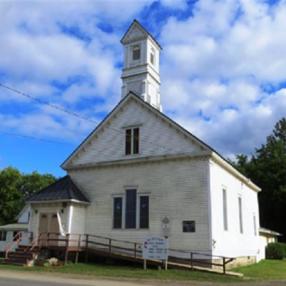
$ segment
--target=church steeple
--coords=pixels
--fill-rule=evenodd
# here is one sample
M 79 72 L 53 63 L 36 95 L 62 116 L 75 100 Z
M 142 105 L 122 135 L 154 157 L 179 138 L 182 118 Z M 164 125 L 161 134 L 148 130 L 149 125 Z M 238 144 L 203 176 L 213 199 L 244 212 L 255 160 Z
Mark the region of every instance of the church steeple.
M 134 20 L 121 40 L 121 42 L 124 47 L 124 64 L 121 78 L 123 83 L 122 88 L 122 97 L 126 96 L 130 90 L 154 107 L 162 111 L 160 99 L 160 77 L 159 68 L 161 47 L 151 34 L 136 20 Z

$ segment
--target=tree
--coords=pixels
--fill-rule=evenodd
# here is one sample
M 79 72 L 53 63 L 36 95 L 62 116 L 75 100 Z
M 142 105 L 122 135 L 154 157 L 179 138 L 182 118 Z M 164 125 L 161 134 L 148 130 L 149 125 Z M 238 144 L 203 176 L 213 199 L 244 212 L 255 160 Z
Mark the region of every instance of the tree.
M 49 174 L 43 174 L 43 175 L 35 171 L 30 174 L 26 174 L 22 176 L 22 180 L 20 188 L 21 193 L 22 193 L 25 198 L 29 197 L 30 195 L 55 182 L 55 178 L 53 175 Z
M 267 137 L 266 142 L 260 148 L 256 149 L 254 155 L 249 159 L 243 155 L 238 155 L 236 163 L 234 163 L 237 168 L 255 183 L 262 188 L 262 192 L 259 195 L 260 215 L 261 225 L 280 232 L 286 235 L 285 211 L 286 207 L 286 118 L 282 118 L 279 122 L 277 122 L 271 135 Z
M 14 222 L 17 215 L 25 204 L 25 199 L 33 193 L 53 183 L 56 179 L 53 175 L 49 174 L 40 174 L 37 172 L 33 172 L 30 174 L 23 174 L 18 170 L 12 167 L 8 167 L 0 171 L 0 225 L 8 223 Z
M 11 219 L 15 218 L 18 213 L 21 209 L 23 205 L 23 197 L 20 191 L 19 193 L 19 188 L 21 181 L 21 174 L 17 169 L 9 167 L 5 169 L 0 172 L 0 225 L 11 221 Z

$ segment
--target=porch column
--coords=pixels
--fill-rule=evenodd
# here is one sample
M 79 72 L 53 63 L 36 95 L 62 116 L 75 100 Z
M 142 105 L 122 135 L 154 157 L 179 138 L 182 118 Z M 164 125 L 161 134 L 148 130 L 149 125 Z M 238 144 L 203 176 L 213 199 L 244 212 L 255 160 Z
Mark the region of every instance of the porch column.
M 67 233 L 71 233 L 72 227 L 73 212 L 73 208 L 74 208 L 72 204 L 70 204 L 68 210 L 67 225 Z

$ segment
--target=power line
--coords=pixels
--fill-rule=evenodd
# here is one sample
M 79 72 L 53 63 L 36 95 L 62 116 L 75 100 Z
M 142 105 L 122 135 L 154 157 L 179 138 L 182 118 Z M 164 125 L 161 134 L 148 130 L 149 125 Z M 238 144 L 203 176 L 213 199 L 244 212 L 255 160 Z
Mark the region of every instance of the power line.
M 42 105 L 46 105 L 50 107 L 60 111 L 76 117 L 80 119 L 88 121 L 96 124 L 99 123 L 95 121 L 79 114 L 73 111 L 71 111 L 62 107 L 48 102 L 38 98 L 31 96 L 31 95 L 14 88 L 1 83 L 0 82 L 0 86 L 12 92 L 16 93 L 36 102 Z
M 80 119 L 97 124 L 99 123 L 75 112 L 62 107 L 37 98 L 27 93 L 21 91 L 12 87 L 6 85 L 2 83 L 0 83 L 0 87 L 4 88 L 12 92 L 16 93 L 36 102 L 42 105 L 46 105 L 52 108 L 59 110 L 68 114 L 69 115 L 79 118 Z M 153 145 L 165 150 L 169 151 L 169 149 L 164 146 L 160 145 L 156 142 L 154 142 L 150 140 L 146 140 L 145 138 L 141 137 L 141 141 L 153 144 Z M 108 127 L 113 130 L 122 135 L 123 131 L 110 126 Z M 75 131 L 71 130 L 69 130 L 73 132 Z
M 66 144 L 72 144 L 69 142 L 65 142 L 61 141 L 53 140 L 46 139 L 34 136 L 25 135 L 21 134 L 8 132 L 4 131 L 0 131 L 0 133 L 6 135 L 11 136 L 15 136 L 25 138 L 41 141 L 49 143 Z

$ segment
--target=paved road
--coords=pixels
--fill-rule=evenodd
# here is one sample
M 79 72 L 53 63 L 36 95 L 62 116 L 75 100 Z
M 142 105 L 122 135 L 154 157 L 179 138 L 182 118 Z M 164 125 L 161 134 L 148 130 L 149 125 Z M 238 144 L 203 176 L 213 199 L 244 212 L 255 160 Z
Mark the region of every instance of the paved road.
M 93 278 L 89 280 L 85 279 L 73 278 L 69 278 L 58 276 L 54 276 L 54 274 L 44 273 L 33 273 L 10 271 L 0 271 L 0 286 L 229 286 L 227 285 L 236 286 L 286 286 L 286 281 L 275 281 L 243 283 L 231 283 L 229 284 L 225 283 L 197 282 L 176 282 L 172 281 L 168 282 L 166 281 L 162 282 L 158 281 L 130 281 L 121 279 L 115 280 L 109 280 Z

